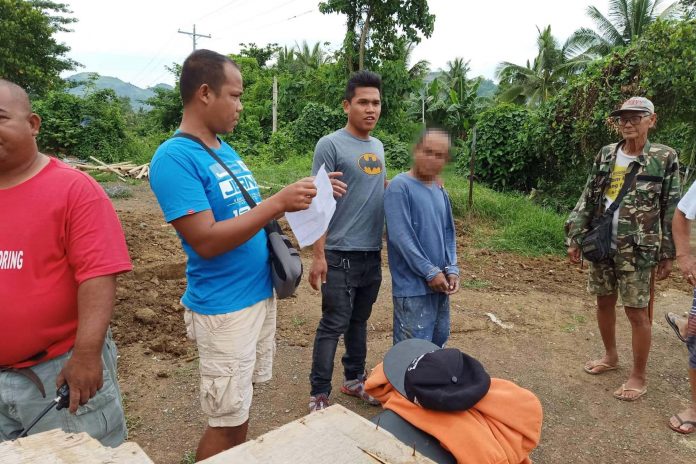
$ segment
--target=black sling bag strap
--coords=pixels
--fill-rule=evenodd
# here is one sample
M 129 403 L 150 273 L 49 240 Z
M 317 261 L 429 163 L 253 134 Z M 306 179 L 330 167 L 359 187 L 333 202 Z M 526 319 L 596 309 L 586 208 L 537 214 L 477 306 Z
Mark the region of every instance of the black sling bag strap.
M 225 170 L 231 177 L 237 185 L 244 198 L 248 205 L 252 208 L 257 207 L 256 203 L 234 174 L 218 155 L 211 149 L 200 139 L 194 135 L 182 132 L 177 132 L 174 137 L 186 138 L 197 143 L 212 157 L 217 161 L 219 165 L 225 169 Z
M 299 285 L 302 275 L 303 269 L 299 252 L 295 249 L 287 236 L 283 233 L 281 228 L 276 220 L 271 220 L 264 228 L 266 232 L 271 261 L 271 275 L 276 295 L 279 299 L 290 297 Z M 257 204 L 228 166 L 220 157 L 201 140 L 194 135 L 182 132 L 178 132 L 173 136 L 188 139 L 200 145 L 233 179 L 250 208 L 255 208 Z
M 612 224 L 614 214 L 619 207 L 621 202 L 631 186 L 640 166 L 638 162 L 634 160 L 634 164 L 630 172 L 625 175 L 622 187 L 613 203 L 607 208 L 603 214 L 593 219 L 590 225 L 590 229 L 585 235 L 580 244 L 581 251 L 585 259 L 595 263 L 605 261 L 613 257 L 616 251 L 612 246 Z

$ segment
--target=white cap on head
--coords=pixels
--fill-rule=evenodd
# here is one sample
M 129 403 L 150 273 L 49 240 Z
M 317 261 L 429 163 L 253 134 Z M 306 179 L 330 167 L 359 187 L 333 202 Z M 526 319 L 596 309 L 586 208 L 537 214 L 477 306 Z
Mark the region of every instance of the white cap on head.
M 654 106 L 652 102 L 648 99 L 644 97 L 639 97 L 631 97 L 622 104 L 621 108 L 610 113 L 610 116 L 617 116 L 624 112 L 629 111 L 633 111 L 646 112 L 650 114 L 654 114 Z

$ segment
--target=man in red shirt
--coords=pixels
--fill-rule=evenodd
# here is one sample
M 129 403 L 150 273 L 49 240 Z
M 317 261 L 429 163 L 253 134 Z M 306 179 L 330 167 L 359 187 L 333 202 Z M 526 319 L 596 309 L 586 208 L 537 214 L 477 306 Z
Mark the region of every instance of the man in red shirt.
M 116 275 L 132 270 L 122 230 L 111 203 L 99 185 L 87 175 L 39 152 L 36 142 L 41 120 L 32 110 L 27 94 L 16 84 L 0 79 L 0 322 L 0 441 L 16 438 L 29 423 L 54 397 L 54 389 L 67 383 L 70 389 L 69 410 L 53 410 L 38 422 L 31 434 L 59 427 L 68 432 L 86 432 L 107 446 L 118 446 L 127 437 L 121 397 L 116 378 L 116 349 L 108 330 L 115 299 Z

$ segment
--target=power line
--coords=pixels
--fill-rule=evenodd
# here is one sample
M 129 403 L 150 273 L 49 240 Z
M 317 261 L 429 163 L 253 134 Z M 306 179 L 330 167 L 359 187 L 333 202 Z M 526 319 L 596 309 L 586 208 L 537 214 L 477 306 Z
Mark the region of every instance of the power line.
M 132 82 L 136 81 L 150 66 L 159 56 L 164 50 L 170 46 L 175 36 L 174 37 L 173 32 L 169 37 L 169 38 L 152 57 L 143 68 L 140 69 L 136 74 L 131 77 L 129 81 Z
M 235 22 L 243 26 L 248 26 L 248 22 L 259 17 L 260 16 L 265 15 L 274 11 L 282 8 L 299 0 L 291 0 L 273 7 L 265 11 L 256 14 L 244 19 Z
M 255 30 L 260 30 L 293 20 L 311 13 L 317 11 L 316 9 L 312 9 L 295 15 L 285 19 L 259 27 Z
M 211 12 L 204 15 L 196 19 L 195 18 L 195 22 L 199 22 L 203 19 L 213 15 L 237 3 L 240 3 L 241 0 L 233 0 L 229 2 Z

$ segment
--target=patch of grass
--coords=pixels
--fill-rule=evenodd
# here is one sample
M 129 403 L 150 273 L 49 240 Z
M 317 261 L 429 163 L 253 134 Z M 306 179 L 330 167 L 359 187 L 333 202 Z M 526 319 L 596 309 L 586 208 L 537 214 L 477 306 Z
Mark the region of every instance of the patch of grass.
M 184 453 L 184 455 L 179 463 L 182 464 L 193 464 L 196 462 L 195 459 L 195 451 L 189 450 Z
M 486 288 L 490 286 L 490 282 L 484 280 L 474 279 L 470 279 L 461 282 L 460 285 L 462 288 L 473 289 L 481 289 Z
M 302 326 L 306 324 L 306 319 L 301 316 L 296 315 L 292 315 L 291 321 L 294 327 L 297 328 Z
M 577 331 L 579 325 L 583 325 L 587 322 L 586 316 L 578 314 L 572 316 L 573 320 L 562 327 L 561 330 L 565 332 L 570 333 Z
M 312 161 L 312 156 L 304 156 L 300 157 L 294 157 L 280 163 L 272 163 L 260 157 L 245 158 L 245 162 L 252 172 L 261 189 L 262 195 L 266 197 L 276 193 L 287 185 L 311 175 Z
M 88 174 L 99 183 L 119 182 L 118 176 L 114 173 L 107 171 L 87 171 Z
M 129 432 L 133 432 L 139 428 L 143 425 L 143 420 L 141 416 L 133 416 L 126 414 L 126 421 L 127 429 Z
M 524 196 L 518 193 L 503 193 L 492 190 L 476 183 L 473 190 L 473 207 L 468 207 L 468 180 L 456 174 L 451 166 L 443 174 L 445 185 L 451 197 L 453 210 L 455 215 L 491 226 L 493 233 L 486 232 L 477 234 L 477 230 L 486 230 L 488 227 L 479 227 L 473 231 L 476 239 L 482 245 L 500 251 L 508 251 L 528 256 L 535 256 L 549 254 L 563 254 L 564 250 L 563 244 L 564 236 L 563 226 L 565 218 L 551 209 L 540 207 Z

